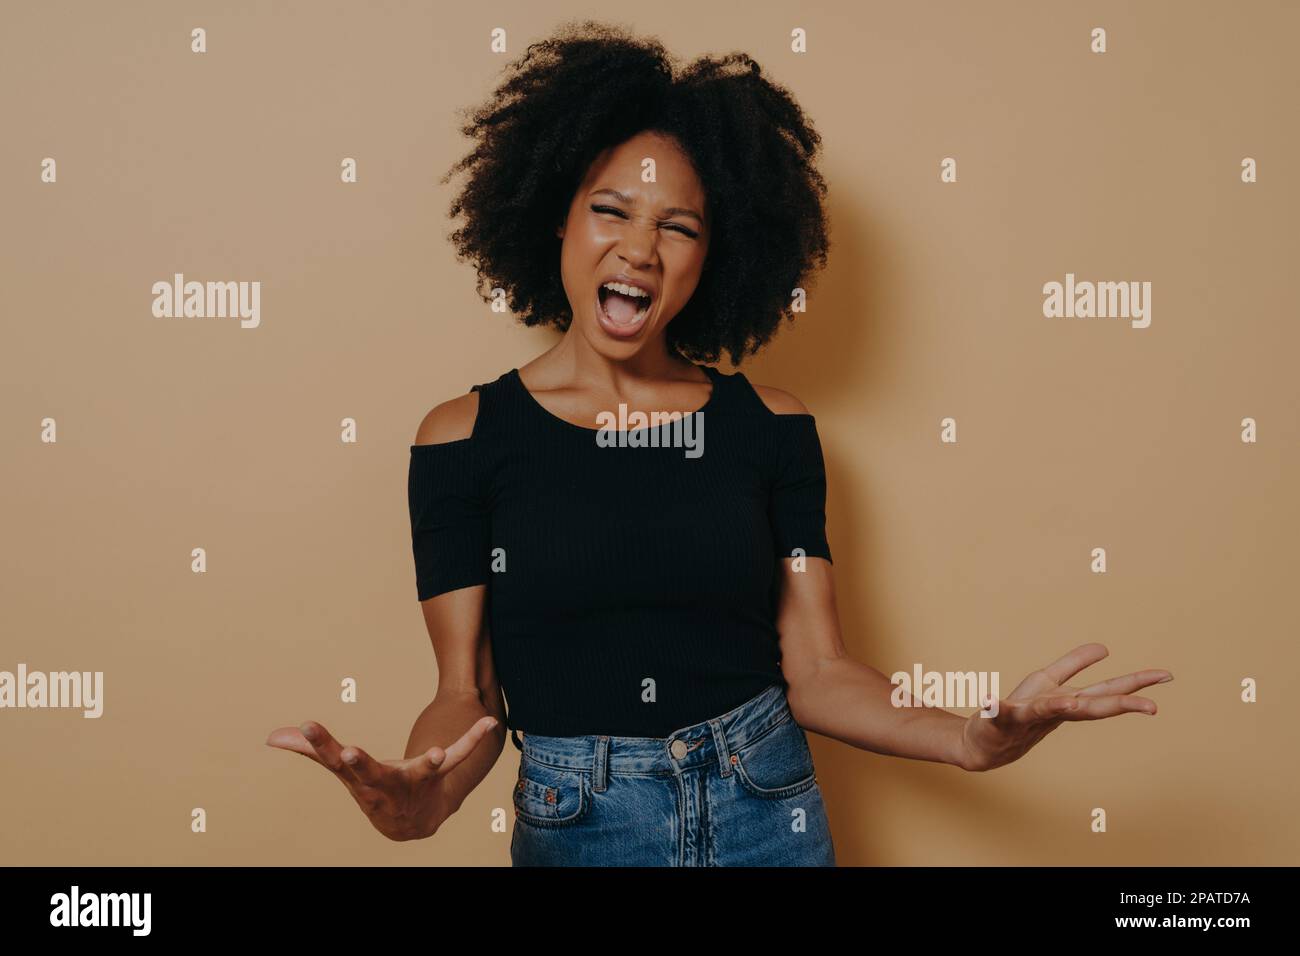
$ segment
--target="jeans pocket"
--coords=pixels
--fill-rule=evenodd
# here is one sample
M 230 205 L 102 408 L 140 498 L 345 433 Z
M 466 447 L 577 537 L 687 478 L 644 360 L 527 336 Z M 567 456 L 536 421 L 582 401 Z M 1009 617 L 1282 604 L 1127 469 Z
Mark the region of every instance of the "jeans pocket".
M 732 753 L 731 762 L 739 780 L 746 790 L 764 799 L 782 799 L 806 792 L 817 784 L 811 752 L 804 733 L 791 715 L 787 715 L 776 725 Z
M 589 772 L 573 769 L 553 767 L 523 755 L 520 762 L 519 775 L 513 792 L 513 803 L 517 819 L 532 825 L 543 827 L 561 827 L 574 824 L 589 812 L 591 804 Z

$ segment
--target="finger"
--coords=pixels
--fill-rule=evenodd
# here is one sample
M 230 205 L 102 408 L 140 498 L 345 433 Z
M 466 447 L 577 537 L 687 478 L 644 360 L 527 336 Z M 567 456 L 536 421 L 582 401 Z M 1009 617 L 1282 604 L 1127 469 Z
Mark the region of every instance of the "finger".
M 1058 721 L 1077 711 L 1080 705 L 1076 697 L 1069 695 L 1044 695 L 1025 702 L 1024 709 L 1032 721 Z
M 497 723 L 496 719 L 489 716 L 481 719 L 468 729 L 460 738 L 447 748 L 435 748 L 444 750 L 440 761 L 429 760 L 425 761 L 431 772 L 437 774 L 449 772 L 470 754 Z
M 1173 680 L 1173 675 L 1165 670 L 1145 670 L 1095 683 L 1077 692 L 1082 695 L 1097 696 L 1116 694 L 1130 694 L 1144 687 Z
M 1009 728 L 1046 721 L 1059 721 L 1064 715 L 1079 709 L 1076 700 L 1072 695 L 1043 695 L 1027 700 L 1018 701 L 1007 699 L 1000 699 L 998 712 L 992 719 L 996 726 Z
M 311 745 L 302 734 L 299 728 L 295 726 L 284 726 L 272 731 L 265 742 L 269 746 L 302 754 L 319 763 L 319 761 Z
M 1078 646 L 1042 669 L 1055 685 L 1062 685 L 1082 670 L 1108 656 L 1108 650 L 1104 645 L 1095 642 Z
M 983 710 L 992 714 L 990 718 L 980 718 L 989 720 L 998 728 L 1008 728 L 1025 723 L 1033 715 L 1026 707 L 1027 702 L 992 696 L 984 698 L 985 705 Z
M 303 733 L 300 727 L 287 726 L 275 729 L 267 738 L 266 745 L 301 754 L 329 770 L 333 770 Z M 335 772 L 345 784 L 358 782 L 354 772 L 349 768 L 347 773 Z
M 392 778 L 393 768 L 376 760 L 361 748 L 354 745 L 349 745 L 342 748 L 340 755 L 343 761 L 357 780 L 368 786 L 381 788 Z
M 422 779 L 450 771 L 470 754 L 478 744 L 497 723 L 495 718 L 489 716 L 480 719 L 456 741 L 446 748 L 434 747 L 411 761 L 410 770 L 415 779 Z
M 357 781 L 349 766 L 342 759 L 342 746 L 328 731 L 324 726 L 314 721 L 305 721 L 299 728 L 317 755 L 322 764 L 346 781 Z
M 1154 715 L 1157 711 L 1155 702 L 1145 697 L 1133 695 L 1115 695 L 1103 697 L 1094 696 L 1073 698 L 1078 704 L 1077 708 L 1063 712 L 1062 716 L 1069 720 L 1087 720 L 1100 719 L 1130 712 L 1143 713 Z

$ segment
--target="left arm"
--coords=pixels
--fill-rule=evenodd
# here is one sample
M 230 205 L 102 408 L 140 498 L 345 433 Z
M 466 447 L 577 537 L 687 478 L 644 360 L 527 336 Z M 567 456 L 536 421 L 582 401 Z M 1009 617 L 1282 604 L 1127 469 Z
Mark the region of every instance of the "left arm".
M 787 699 L 796 722 L 808 730 L 881 754 L 946 763 L 967 769 L 962 736 L 966 717 L 933 707 L 895 707 L 890 700 L 895 686 L 883 672 L 849 657 L 841 639 L 831 563 L 820 557 L 808 557 L 804 572 L 793 571 L 793 558 L 781 561 L 781 595 L 777 620 L 782 656 L 782 672 L 788 684 Z
M 780 637 L 781 667 L 788 686 L 787 700 L 797 723 L 808 730 L 881 754 L 946 763 L 965 768 L 963 734 L 964 718 L 950 712 L 926 707 L 897 708 L 890 701 L 895 686 L 881 671 L 849 658 L 841 638 L 831 562 L 822 557 L 809 557 L 804 571 L 794 572 L 794 558 L 780 560 L 781 585 L 776 625 Z M 807 407 L 794 395 L 771 386 L 754 385 L 756 393 L 774 414 L 809 414 Z
M 1134 691 L 1173 679 L 1166 669 L 1149 669 L 1075 688 L 1065 682 L 1109 653 L 1100 643 L 1082 644 L 1026 677 L 1010 694 L 992 701 L 984 711 L 965 717 L 912 700 L 917 706 L 899 707 L 894 704 L 895 685 L 883 673 L 848 656 L 841 637 L 831 562 L 820 556 L 807 556 L 805 569 L 796 573 L 792 557 L 780 560 L 781 587 L 776 626 L 779 634 L 783 675 L 788 685 L 787 700 L 797 724 L 810 730 L 876 753 L 945 763 L 972 771 L 985 771 L 1016 761 L 1064 721 L 1098 720 L 1126 713 L 1156 713 L 1155 702 Z M 762 401 L 777 415 L 809 413 L 803 403 L 789 393 L 766 386 L 754 386 Z

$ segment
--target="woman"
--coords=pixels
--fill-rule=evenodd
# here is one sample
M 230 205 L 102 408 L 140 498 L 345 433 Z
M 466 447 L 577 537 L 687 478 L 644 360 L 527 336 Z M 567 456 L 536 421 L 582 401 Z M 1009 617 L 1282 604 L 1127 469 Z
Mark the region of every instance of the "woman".
M 1168 671 L 1144 671 L 1078 689 L 1064 683 L 1107 652 L 1087 644 L 1026 679 L 986 717 L 893 706 L 891 680 L 846 655 L 839 630 L 824 513 L 825 477 L 814 417 L 793 395 L 706 366 L 727 349 L 736 364 L 770 340 L 803 280 L 826 256 L 825 185 L 812 163 L 820 139 L 793 100 L 744 55 L 702 60 L 679 72 L 659 44 L 586 22 L 528 49 L 490 103 L 464 128 L 480 145 L 456 166 L 471 175 L 451 210 L 468 221 L 452 238 L 527 325 L 552 324 L 565 333 L 545 354 L 432 409 L 411 446 L 409 490 L 417 591 L 438 662 L 438 695 L 415 723 L 403 760 L 377 761 L 357 746 L 342 747 L 318 722 L 275 731 L 267 742 L 308 756 L 335 772 L 381 832 L 397 841 L 431 836 L 490 770 L 503 748 L 507 725 L 520 752 L 511 856 L 515 865 L 835 865 L 834 848 L 804 729 L 878 752 L 986 771 L 1018 758 L 1062 722 L 1156 709 L 1133 691 L 1168 677 Z

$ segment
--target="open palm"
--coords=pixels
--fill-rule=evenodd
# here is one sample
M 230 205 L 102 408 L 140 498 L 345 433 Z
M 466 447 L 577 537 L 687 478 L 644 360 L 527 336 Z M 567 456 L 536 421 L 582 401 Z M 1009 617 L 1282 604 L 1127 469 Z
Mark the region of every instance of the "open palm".
M 319 723 L 310 720 L 298 727 L 281 727 L 271 732 L 266 741 L 267 745 L 299 753 L 310 758 L 332 772 L 345 786 L 379 832 L 397 842 L 431 836 L 457 808 L 446 784 L 446 775 L 466 758 L 496 724 L 495 718 L 483 717 L 448 748 L 434 747 L 412 758 L 378 761 L 360 748 L 352 745 L 344 747 Z
M 1147 686 L 1172 680 L 1173 675 L 1167 670 L 1145 670 L 1106 680 L 1081 688 L 1068 686 L 1064 683 L 1087 667 L 1105 658 L 1109 651 L 1098 642 L 1079 646 L 1044 668 L 1028 675 L 1008 697 L 997 699 L 995 716 L 971 715 L 962 730 L 966 769 L 977 771 L 989 770 L 1017 760 L 1064 721 L 1095 720 L 1130 712 L 1156 714 L 1155 702 L 1134 692 Z

